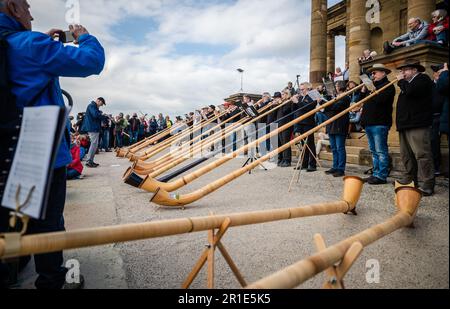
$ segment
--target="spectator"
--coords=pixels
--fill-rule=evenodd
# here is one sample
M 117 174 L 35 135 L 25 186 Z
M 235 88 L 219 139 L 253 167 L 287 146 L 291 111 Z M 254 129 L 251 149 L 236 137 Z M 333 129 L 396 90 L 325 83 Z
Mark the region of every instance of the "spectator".
M 423 21 L 419 18 L 411 18 L 408 22 L 408 27 L 410 30 L 409 32 L 395 39 L 394 39 L 392 43 L 388 42 L 384 42 L 384 53 L 389 54 L 393 51 L 398 48 L 405 47 L 415 44 L 419 43 L 421 40 L 425 40 L 428 35 L 428 22 Z
M 388 137 L 392 124 L 393 105 L 396 92 L 393 85 L 386 90 L 373 98 L 368 102 L 364 106 L 361 119 L 361 124 L 365 129 L 369 143 L 370 150 L 372 154 L 373 162 L 373 176 L 365 180 L 371 185 L 377 185 L 386 184 L 389 173 L 390 161 L 388 145 Z M 376 64 L 367 71 L 371 74 L 377 91 L 389 84 L 388 75 L 392 72 L 382 64 Z
M 431 145 L 432 107 L 432 99 L 433 83 L 431 79 L 424 73 L 426 68 L 422 66 L 419 61 L 412 59 L 406 59 L 402 65 L 397 68 L 402 71 L 398 75 L 398 86 L 401 91 L 398 99 L 397 108 L 397 127 L 400 137 L 400 150 L 402 159 L 405 169 L 401 182 L 403 184 L 409 184 L 414 182 L 422 192 L 424 196 L 430 196 L 434 194 L 435 179 Z
M 126 119 L 125 120 L 124 115 L 125 114 L 121 113 L 116 117 L 115 126 L 116 146 L 120 148 L 124 146 L 123 141 L 123 133 L 126 129 L 128 127 L 128 123 Z
M 159 132 L 164 131 L 167 127 L 167 123 L 163 116 L 164 115 L 160 113 L 158 116 L 157 125 L 157 132 Z
M 139 128 L 141 123 L 139 119 L 138 118 L 137 113 L 134 113 L 132 118 L 129 121 L 130 131 L 130 143 L 133 144 L 134 144 L 138 142 Z
M 292 82 L 288 82 L 288 83 L 287 87 L 283 90 L 288 90 L 291 94 L 291 96 L 294 96 L 296 93 L 296 91 L 294 87 Z
M 166 128 L 170 128 L 169 129 L 173 126 L 173 122 L 171 121 L 170 116 L 166 116 L 165 120 L 166 122 Z
M 359 132 L 362 130 L 361 125 L 361 120 L 363 108 L 360 106 L 353 110 L 349 113 L 350 121 L 350 128 L 349 132 Z M 364 98 L 366 93 L 367 88 L 363 87 L 363 89 L 362 90 L 358 90 L 352 93 L 351 98 L 351 105 L 354 105 Z M 357 87 L 357 85 L 354 81 L 350 81 L 347 86 L 347 91 L 349 91 Z
M 432 22 L 428 28 L 428 36 L 427 40 L 434 42 L 442 46 L 447 46 L 448 44 L 449 17 L 446 10 L 437 10 L 432 13 Z
M 110 152 L 109 146 L 110 142 L 110 133 L 111 121 L 109 116 L 108 115 L 104 115 L 102 116 L 101 125 L 101 138 L 100 149 L 102 149 L 106 152 Z
M 67 170 L 67 179 L 70 180 L 78 179 L 82 174 L 83 170 L 83 166 L 81 162 L 81 148 L 76 141 L 74 141 L 71 146 L 71 150 L 72 162 L 68 165 Z
M 342 81 L 344 80 L 343 75 L 342 69 L 339 67 L 337 67 L 334 75 L 334 81 L 340 81 L 338 80 Z
M 139 142 L 143 140 L 146 136 L 146 134 L 148 131 L 148 124 L 145 118 L 145 116 L 144 116 L 139 119 L 140 121 L 140 123 L 138 133 L 138 140 Z
M 350 79 L 350 71 L 349 64 L 347 61 L 345 65 L 345 71 L 344 69 L 343 75 L 344 81 L 348 82 Z
M 95 168 L 99 166 L 99 164 L 95 163 L 94 160 L 99 144 L 99 139 L 102 119 L 103 115 L 99 108 L 106 105 L 104 98 L 100 97 L 96 101 L 92 101 L 90 105 L 88 106 L 85 119 L 83 123 L 83 131 L 88 132 L 91 144 L 89 149 L 86 166 L 90 168 Z
M 363 51 L 363 55 L 358 60 L 359 64 L 362 64 L 369 61 L 373 60 L 372 56 L 371 55 L 371 51 L 368 49 L 367 49 Z
M 149 122 L 149 135 L 152 136 L 156 134 L 158 129 L 158 124 L 155 116 L 152 116 Z
M 11 91 L 15 97 L 16 107 L 20 112 L 26 106 L 56 105 L 65 107 L 59 84 L 59 76 L 76 77 L 85 77 L 98 74 L 103 70 L 105 59 L 104 50 L 96 38 L 90 35 L 84 27 L 77 25 L 68 27 L 79 46 L 65 46 L 52 38 L 62 30 L 52 30 L 45 34 L 40 32 L 32 31 L 32 18 L 29 4 L 24 0 L 0 0 L 0 33 L 13 32 L 5 37 L 9 47 L 6 59 L 7 74 L 11 83 Z M 66 194 L 66 166 L 71 163 L 71 158 L 69 146 L 70 142 L 64 135 L 56 155 L 56 161 L 53 167 L 49 198 L 47 203 L 45 220 L 30 220 L 28 227 L 28 234 L 64 231 L 64 218 L 63 214 Z M 34 256 L 36 271 L 39 275 L 35 283 L 37 289 L 58 289 L 63 287 L 68 269 L 63 266 L 63 252 L 37 255 Z M 7 232 L 9 217 L 9 211 L 4 208 L 0 208 L 0 233 Z M 8 273 L 3 272 L 5 265 L 0 263 L 0 287 Z M 30 102 L 30 97 L 35 99 Z
M 330 144 L 333 154 L 333 168 L 325 172 L 327 174 L 332 175 L 335 177 L 341 177 L 345 176 L 346 164 L 346 138 L 348 133 L 349 121 L 349 116 L 347 114 L 334 122 L 327 127 L 327 133 L 329 136 Z M 326 108 L 325 112 L 329 118 L 331 118 L 339 114 L 350 106 L 350 97 L 345 96 L 334 104 Z M 338 81 L 336 84 L 336 89 L 338 96 L 343 94 L 346 89 L 346 85 L 344 81 Z

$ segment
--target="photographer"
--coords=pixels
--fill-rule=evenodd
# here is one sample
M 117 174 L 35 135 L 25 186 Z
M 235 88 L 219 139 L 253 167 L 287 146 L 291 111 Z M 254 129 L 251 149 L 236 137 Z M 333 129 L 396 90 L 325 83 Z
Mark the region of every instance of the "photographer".
M 10 101 L 20 112 L 25 107 L 30 106 L 57 105 L 65 107 L 60 87 L 59 77 L 85 77 L 99 73 L 103 70 L 105 59 L 104 50 L 96 38 L 90 35 L 83 26 L 76 25 L 69 28 L 73 35 L 78 46 L 66 46 L 54 40 L 54 35 L 63 31 L 53 29 L 46 34 L 31 31 L 33 18 L 30 12 L 30 7 L 26 0 L 0 0 L 0 36 L 5 37 L 8 46 L 6 56 L 7 76 L 11 83 L 11 91 L 16 102 Z M 70 142 L 67 129 L 56 156 L 45 220 L 31 220 L 28 227 L 28 234 L 64 231 L 64 219 L 63 215 L 66 192 L 66 166 L 71 163 Z M 63 256 L 62 252 L 47 254 L 35 255 L 34 260 L 38 277 L 35 284 L 38 289 L 58 289 L 63 287 L 67 270 L 63 265 Z M 0 233 L 6 231 L 8 227 L 9 212 L 4 208 L 0 208 Z M 0 285 L 5 284 L 5 277 L 0 275 Z

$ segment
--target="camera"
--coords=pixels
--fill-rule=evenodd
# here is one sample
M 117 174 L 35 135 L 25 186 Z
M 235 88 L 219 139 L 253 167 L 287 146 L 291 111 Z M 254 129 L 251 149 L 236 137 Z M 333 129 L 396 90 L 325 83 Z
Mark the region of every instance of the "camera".
M 62 43 L 71 43 L 75 41 L 75 39 L 72 32 L 70 31 L 65 31 L 60 33 L 59 34 L 59 41 Z

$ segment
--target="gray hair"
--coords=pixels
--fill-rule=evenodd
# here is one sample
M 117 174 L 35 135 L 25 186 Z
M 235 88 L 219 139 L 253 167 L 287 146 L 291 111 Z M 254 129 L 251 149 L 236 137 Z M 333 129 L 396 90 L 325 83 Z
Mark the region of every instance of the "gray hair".
M 437 17 L 444 18 L 447 16 L 447 11 L 443 9 L 437 9 L 439 10 L 435 10 L 432 14 L 433 17 Z M 0 4 L 1 4 L 1 0 L 0 0 Z

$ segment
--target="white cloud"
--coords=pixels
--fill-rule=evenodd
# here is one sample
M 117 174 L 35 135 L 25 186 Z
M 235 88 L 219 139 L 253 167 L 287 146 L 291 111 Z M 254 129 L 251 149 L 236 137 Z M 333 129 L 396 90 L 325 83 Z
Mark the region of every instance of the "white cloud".
M 309 61 L 310 9 L 309 1 L 285 0 L 242 0 L 231 2 L 202 2 L 174 0 L 81 0 L 81 23 L 102 42 L 107 52 L 107 65 L 101 76 L 84 79 L 62 79 L 62 86 L 72 94 L 76 101 L 75 111 L 83 111 L 91 99 L 102 96 L 108 100 L 106 111 L 114 114 L 120 112 L 131 113 L 139 110 L 151 114 L 162 112 L 173 116 L 185 113 L 201 106 L 222 103 L 224 98 L 240 89 L 240 77 L 235 69 L 244 68 L 244 91 L 253 93 L 272 92 L 282 89 L 290 79 L 294 82 L 296 74 L 301 74 L 306 80 L 309 76 Z M 66 27 L 64 18 L 66 10 L 64 0 L 29 0 L 35 20 L 34 26 L 37 31 L 44 31 L 54 27 Z M 125 40 L 112 32 L 113 26 L 123 21 L 136 17 L 151 18 L 158 25 L 157 29 L 147 33 L 140 44 L 133 45 L 132 40 Z M 181 54 L 174 49 L 179 43 L 211 44 L 217 47 L 228 46 L 232 49 L 222 55 L 205 53 Z

